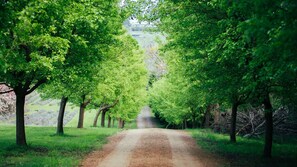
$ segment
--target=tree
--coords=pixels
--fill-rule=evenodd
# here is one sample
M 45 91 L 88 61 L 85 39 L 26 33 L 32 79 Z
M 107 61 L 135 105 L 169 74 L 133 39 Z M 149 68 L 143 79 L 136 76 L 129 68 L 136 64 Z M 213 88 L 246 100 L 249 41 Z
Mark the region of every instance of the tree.
M 34 2 L 26 1 L 4 1 L 1 5 L 2 10 L 1 15 L 1 25 L 0 29 L 1 33 L 0 40 L 1 40 L 0 57 L 1 71 L 0 76 L 0 80 L 13 89 L 16 95 L 16 141 L 17 145 L 26 145 L 25 129 L 24 124 L 24 110 L 25 96 L 29 94 L 42 84 L 51 78 L 54 70 L 62 66 L 69 47 L 69 41 L 58 35 L 56 35 L 55 30 L 63 27 L 63 18 L 65 14 L 63 7 L 68 5 L 69 1 L 53 1 L 49 2 L 45 1 L 32 1 Z
M 87 2 L 86 1 L 80 2 L 74 2 L 66 9 L 70 12 L 64 19 L 67 24 L 70 35 L 67 36 L 70 42 L 69 52 L 67 54 L 68 59 L 64 63 L 63 68 L 57 71 L 55 79 L 54 79 L 42 89 L 43 96 L 47 98 L 61 98 L 61 105 L 65 98 L 69 99 L 69 101 L 80 105 L 79 120 L 78 127 L 83 127 L 83 120 L 84 110 L 89 103 L 91 99 L 85 99 L 93 90 L 97 82 L 96 78 L 102 59 L 108 55 L 110 45 L 115 42 L 115 37 L 121 30 L 121 19 L 119 12 L 119 8 L 116 4 L 116 1 L 100 3 L 102 2 L 98 0 L 97 1 Z M 58 128 L 57 133 L 63 134 L 62 130 L 59 126 L 63 124 L 63 120 L 60 116 L 64 115 L 65 108 L 61 106 L 58 121 Z
M 243 79 L 252 81 L 250 87 L 255 98 L 258 98 L 260 102 L 264 105 L 265 118 L 266 122 L 265 139 L 265 144 L 263 153 L 264 157 L 271 157 L 273 130 L 273 110 L 271 97 L 288 99 L 288 97 L 292 97 L 295 87 L 291 87 L 290 85 L 296 85 L 296 78 L 291 78 L 296 76 L 296 71 L 294 70 L 297 66 L 296 53 L 296 47 L 292 46 L 296 44 L 297 34 L 296 25 L 296 6 L 294 1 L 285 1 L 277 0 L 271 1 L 263 0 L 260 0 L 250 3 L 254 10 L 246 10 L 249 15 L 249 19 L 241 24 L 244 33 L 245 41 L 247 44 L 252 46 L 252 52 L 248 64 L 249 70 Z M 294 98 L 290 99 L 284 105 L 288 104 L 290 100 L 294 101 Z M 243 6 L 245 4 L 241 3 L 239 5 Z M 287 91 L 286 95 L 282 91 Z M 292 73 L 292 76 L 287 75 Z
M 154 113 L 159 117 L 163 119 L 170 125 L 174 127 L 185 127 L 186 122 L 191 122 L 192 125 L 195 126 L 202 123 L 202 114 L 205 107 L 205 100 L 202 95 L 196 92 L 200 82 L 192 81 L 188 78 L 184 77 L 187 71 L 185 67 L 186 63 L 182 61 L 182 58 L 178 56 L 174 51 L 168 51 L 164 50 L 163 52 L 160 52 L 160 56 L 163 58 L 166 63 L 167 67 L 166 69 L 167 73 L 160 79 L 153 83 L 152 88 L 149 89 L 150 95 L 150 105 Z
M 75 63 L 73 70 L 83 71 L 78 66 L 83 63 L 86 66 L 90 66 L 90 60 L 95 61 L 102 56 L 93 56 L 103 54 L 113 40 L 112 35 L 117 34 L 121 24 L 120 17 L 118 17 L 118 6 L 117 1 L 108 2 L 100 0 L 89 2 L 76 2 L 70 1 L 53 1 L 49 2 L 45 1 L 5 1 L 1 2 L 1 35 L 0 62 L 1 66 L 0 81 L 6 84 L 13 89 L 16 95 L 17 120 L 16 135 L 18 145 L 26 145 L 24 122 L 24 108 L 25 96 L 33 91 L 41 85 L 53 79 L 62 76 L 64 67 L 72 67 Z
M 279 0 L 233 1 L 223 0 L 217 1 L 213 0 L 201 1 L 177 1 L 168 0 L 160 2 L 156 5 L 153 4 L 154 9 L 150 10 L 149 16 L 143 17 L 154 21 L 160 30 L 166 34 L 167 39 L 166 49 L 176 52 L 177 60 L 184 62 L 185 71 L 182 76 L 193 82 L 199 82 L 197 91 L 202 91 L 208 103 L 228 103 L 232 108 L 232 126 L 230 136 L 230 140 L 235 142 L 236 116 L 238 106 L 243 103 L 250 103 L 253 105 L 258 105 L 263 104 L 265 111 L 266 127 L 264 153 L 264 157 L 270 157 L 271 155 L 273 128 L 273 123 L 272 116 L 274 99 L 283 99 L 283 105 L 291 104 L 297 99 L 294 98 L 296 86 L 296 46 L 296 12 L 295 14 L 296 6 L 293 0 L 285 1 Z M 178 81 L 172 83 L 175 84 L 180 82 Z M 183 106 L 179 104 L 178 107 Z
M 57 125 L 57 129 L 56 134 L 61 135 L 65 134 L 64 133 L 63 124 L 64 115 L 66 106 L 68 99 L 68 97 L 63 96 L 60 103 L 60 107 L 58 116 Z
M 108 110 L 108 114 L 111 118 L 121 119 L 125 121 L 129 121 L 135 118 L 140 110 L 140 108 L 144 105 L 146 98 L 146 92 L 145 88 L 147 83 L 147 74 L 144 63 L 143 58 L 143 53 L 140 51 L 136 42 L 132 37 L 126 34 L 122 34 L 124 35 L 118 36 L 118 43 L 113 44 L 109 57 L 104 61 L 98 74 L 99 81 L 95 93 L 98 93 L 94 97 L 94 103 L 101 104 L 99 103 L 105 104 L 100 107 L 109 106 L 107 110 L 101 112 L 102 116 L 101 125 L 104 126 L 105 118 L 105 114 Z

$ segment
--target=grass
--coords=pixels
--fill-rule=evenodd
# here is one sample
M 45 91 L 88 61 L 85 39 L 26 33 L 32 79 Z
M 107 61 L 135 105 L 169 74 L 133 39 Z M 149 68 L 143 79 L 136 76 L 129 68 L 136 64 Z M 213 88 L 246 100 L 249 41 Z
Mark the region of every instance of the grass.
M 27 167 L 52 166 L 54 167 L 59 166 L 78 166 L 83 157 L 87 155 L 91 151 L 100 147 L 107 142 L 106 138 L 121 130 L 116 128 L 98 128 L 92 127 L 94 118 L 97 111 L 95 110 L 86 110 L 84 120 L 84 129 L 77 129 L 79 107 L 69 104 L 68 103 L 66 110 L 77 112 L 74 118 L 69 122 L 67 124 L 64 129 L 65 135 L 61 136 L 55 135 L 56 127 L 38 127 L 26 126 L 26 132 L 28 147 L 20 147 L 15 144 L 15 126 L 3 123 L 0 123 L 0 167 L 5 166 L 21 166 Z M 31 97 L 30 103 L 25 106 L 29 111 L 24 114 L 28 115 L 33 114 L 41 110 L 54 112 L 58 112 L 59 105 L 52 102 L 40 105 L 40 96 L 35 95 Z M 137 127 L 135 121 L 126 122 L 125 129 L 129 128 L 129 129 Z M 98 127 L 100 125 L 101 116 L 98 119 Z M 115 127 L 117 127 L 117 121 L 115 121 Z M 107 126 L 107 115 L 105 125 Z
M 276 138 L 273 144 L 272 154 L 273 158 L 267 159 L 262 158 L 262 154 L 264 145 L 263 143 L 263 139 L 250 139 L 239 137 L 237 137 L 237 143 L 229 143 L 229 135 L 219 134 L 215 133 L 210 130 L 200 129 L 199 130 L 195 129 L 196 130 L 187 130 L 192 133 L 193 138 L 197 141 L 197 143 L 201 148 L 205 150 L 219 155 L 225 158 L 231 163 L 226 166 L 251 166 L 270 167 L 279 166 L 283 167 L 290 166 L 295 166 L 297 163 L 297 139 L 293 137 L 287 138 L 282 137 Z
M 20 147 L 15 144 L 15 126 L 0 126 L 0 166 L 28 166 L 32 167 L 36 166 L 78 166 L 83 157 L 91 151 L 100 147 L 107 142 L 106 138 L 120 130 L 113 128 L 83 128 L 85 129 L 69 128 L 69 127 L 64 129 L 65 135 L 61 136 L 55 135 L 55 127 L 26 127 L 26 131 L 28 147 Z

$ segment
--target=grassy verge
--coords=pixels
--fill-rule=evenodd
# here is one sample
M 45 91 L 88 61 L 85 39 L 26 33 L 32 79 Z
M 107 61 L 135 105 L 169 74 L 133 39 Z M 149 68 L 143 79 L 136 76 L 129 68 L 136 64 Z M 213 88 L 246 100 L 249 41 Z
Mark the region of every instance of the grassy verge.
M 199 146 L 203 149 L 210 152 L 220 155 L 230 161 L 229 166 L 246 166 L 275 167 L 279 166 L 283 167 L 288 166 L 295 166 L 297 163 L 297 138 L 278 138 L 273 142 L 273 159 L 262 159 L 263 139 L 248 139 L 240 137 L 237 137 L 237 143 L 233 144 L 229 142 L 229 136 L 227 135 L 213 133 L 212 131 L 208 130 L 198 129 L 200 130 L 194 129 L 196 130 L 189 130 Z
M 84 129 L 70 128 L 64 128 L 65 134 L 64 136 L 59 136 L 55 135 L 55 127 L 26 127 L 28 147 L 20 147 L 15 145 L 15 126 L 0 126 L 0 166 L 28 166 L 32 167 L 37 166 L 78 166 L 78 165 L 83 157 L 84 156 L 91 151 L 100 147 L 107 142 L 106 138 L 111 135 L 119 131 L 118 129 L 110 128 L 88 128 Z

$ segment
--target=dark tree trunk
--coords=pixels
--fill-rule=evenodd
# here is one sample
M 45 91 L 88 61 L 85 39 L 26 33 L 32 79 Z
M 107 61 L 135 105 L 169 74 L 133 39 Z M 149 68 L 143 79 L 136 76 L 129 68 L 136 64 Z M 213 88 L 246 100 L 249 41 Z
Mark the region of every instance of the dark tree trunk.
M 16 144 L 21 146 L 25 146 L 27 145 L 26 140 L 25 130 L 24 113 L 25 98 L 26 94 L 25 92 L 17 92 L 16 95 Z
M 105 127 L 105 120 L 106 110 L 104 110 L 102 111 L 101 120 L 101 127 Z
M 112 127 L 114 127 L 115 119 L 112 119 Z
M 123 119 L 121 123 L 121 128 L 123 129 L 125 125 L 125 121 Z
M 209 128 L 210 122 L 210 113 L 212 105 L 208 105 L 206 110 L 205 115 L 204 128 Z
M 193 129 L 196 128 L 196 118 L 195 114 L 192 114 L 192 120 L 191 118 L 192 126 Z
M 80 106 L 79 119 L 77 128 L 83 128 L 84 113 L 85 107 L 83 104 L 83 102 Z
M 267 95 L 264 100 L 263 105 L 264 103 L 265 125 L 265 142 L 263 156 L 266 158 L 270 158 L 271 156 L 272 149 L 273 131 L 273 117 L 272 106 L 270 100 L 269 95 Z
M 111 117 L 112 116 L 108 115 L 108 128 L 112 127 L 111 126 Z
M 236 123 L 237 113 L 238 105 L 237 103 L 233 103 L 232 107 L 231 120 L 230 135 L 230 142 L 235 143 L 236 141 Z
M 120 117 L 118 120 L 118 128 L 122 128 L 122 119 Z
M 96 127 L 97 127 L 97 124 L 98 118 L 101 112 L 101 108 L 100 107 L 96 114 L 93 122 L 93 126 Z
M 216 104 L 216 107 L 214 111 L 214 120 L 213 127 L 215 131 L 219 132 L 220 130 L 220 114 L 221 116 L 219 109 L 219 104 Z
M 195 122 L 196 123 L 195 119 L 192 119 L 192 127 L 193 129 L 196 128 Z
M 82 103 L 80 104 L 80 108 L 79 117 L 78 124 L 77 128 L 83 128 L 84 118 L 84 111 L 86 107 L 90 102 L 90 100 L 85 101 L 85 95 L 83 95 L 82 98 Z
M 22 146 L 27 146 L 26 140 L 25 129 L 25 122 L 24 113 L 25 99 L 26 95 L 30 94 L 31 93 L 38 87 L 42 84 L 46 82 L 46 79 L 42 79 L 44 80 L 39 80 L 34 86 L 30 88 L 31 83 L 32 85 L 32 80 L 27 80 L 24 84 L 20 84 L 12 89 L 14 90 L 16 97 L 16 144 Z
M 68 97 L 63 96 L 61 99 L 59 113 L 57 123 L 57 132 L 55 132 L 59 135 L 63 135 L 64 134 L 63 125 L 63 121 L 64 117 L 65 109 L 68 99 Z

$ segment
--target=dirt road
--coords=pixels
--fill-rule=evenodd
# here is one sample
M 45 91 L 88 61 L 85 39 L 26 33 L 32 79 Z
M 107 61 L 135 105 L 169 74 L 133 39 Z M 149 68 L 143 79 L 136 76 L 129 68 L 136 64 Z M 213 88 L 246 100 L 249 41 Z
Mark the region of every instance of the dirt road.
M 193 139 L 184 131 L 153 128 L 155 125 L 151 118 L 151 115 L 149 107 L 145 107 L 142 111 L 137 120 L 138 126 L 140 129 L 126 130 L 110 138 L 109 143 L 104 146 L 102 150 L 96 151 L 87 156 L 80 166 L 93 167 L 210 167 L 221 166 L 225 162 L 218 157 L 208 154 L 199 149 Z
M 147 106 L 145 106 L 141 111 L 137 118 L 137 125 L 138 129 L 147 128 L 155 128 L 156 126 L 153 120 L 155 118 L 152 115 L 151 109 Z

